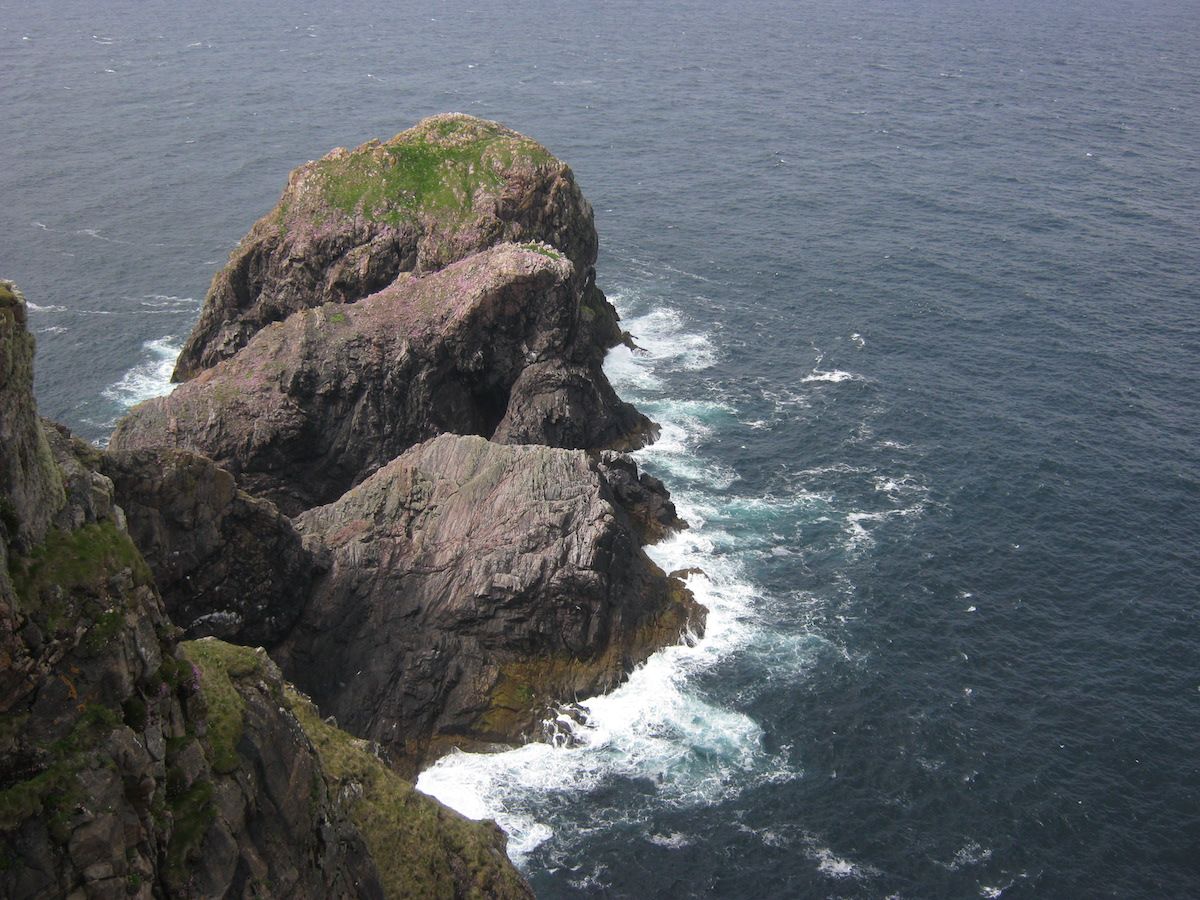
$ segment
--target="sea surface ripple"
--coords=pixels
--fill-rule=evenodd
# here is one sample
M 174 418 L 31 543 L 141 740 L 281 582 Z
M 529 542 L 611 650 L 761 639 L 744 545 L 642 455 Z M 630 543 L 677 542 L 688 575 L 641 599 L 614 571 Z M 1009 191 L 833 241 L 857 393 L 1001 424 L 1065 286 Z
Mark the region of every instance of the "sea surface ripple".
M 594 207 L 602 244 L 599 277 L 642 351 L 614 350 L 607 369 L 621 393 L 663 424 L 662 440 L 637 455 L 668 484 L 692 527 L 651 551 L 665 568 L 700 567 L 690 585 L 713 610 L 705 639 L 659 653 L 618 692 L 586 702 L 589 718 L 562 747 L 538 743 L 493 756 L 452 756 L 423 775 L 421 785 L 469 814 L 495 816 L 510 832 L 511 850 L 541 897 L 1187 897 L 1200 895 L 1200 458 L 1200 79 L 1200 15 L 1189 0 L 977 4 L 963 0 L 637 4 L 366 3 L 180 4 L 67 1 L 6 6 L 0 25 L 3 58 L 0 275 L 17 280 L 32 301 L 41 411 L 101 443 L 129 405 L 161 391 L 213 273 L 254 220 L 273 205 L 291 168 L 340 145 L 393 135 L 426 114 L 454 109 L 502 121 L 538 139 L 571 165 Z

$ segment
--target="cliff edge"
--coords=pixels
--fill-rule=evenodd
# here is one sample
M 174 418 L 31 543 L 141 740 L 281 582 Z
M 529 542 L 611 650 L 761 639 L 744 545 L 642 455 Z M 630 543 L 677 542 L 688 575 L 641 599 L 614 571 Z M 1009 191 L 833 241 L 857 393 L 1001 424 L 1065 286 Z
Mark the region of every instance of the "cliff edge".
M 31 388 L 33 343 L 25 327 L 25 301 L 10 283 L 0 281 L 0 348 L 5 349 L 0 408 L 5 483 L 0 486 L 0 762 L 0 896 L 27 898 L 119 898 L 253 896 L 324 898 L 429 896 L 530 897 L 530 890 L 505 857 L 503 836 L 492 823 L 472 823 L 423 796 L 374 758 L 368 745 L 319 721 L 310 702 L 288 686 L 264 651 L 209 639 L 181 644 L 159 597 L 153 574 L 131 537 L 111 480 L 100 471 L 104 455 L 37 416 Z

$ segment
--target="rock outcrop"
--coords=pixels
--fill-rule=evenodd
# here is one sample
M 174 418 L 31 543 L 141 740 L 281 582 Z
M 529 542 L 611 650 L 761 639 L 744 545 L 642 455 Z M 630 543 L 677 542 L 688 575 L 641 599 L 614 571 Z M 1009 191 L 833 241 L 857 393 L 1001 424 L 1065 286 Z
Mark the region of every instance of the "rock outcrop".
M 297 628 L 274 653 L 286 672 L 352 732 L 383 744 L 407 771 L 444 748 L 512 742 L 535 733 L 557 705 L 611 688 L 656 649 L 703 627 L 703 611 L 679 581 L 667 578 L 643 553 L 638 529 L 593 455 L 539 446 L 502 446 L 477 437 L 444 435 L 414 447 L 334 503 L 301 514 L 296 527 L 329 548 L 330 569 L 317 586 Z M 674 509 L 661 495 L 659 510 L 674 521 Z
M 259 328 L 299 311 L 329 303 L 351 303 L 379 291 L 405 272 L 428 273 L 500 242 L 547 242 L 569 258 L 581 287 L 595 261 L 597 249 L 592 210 L 577 187 L 570 169 L 537 143 L 498 124 L 461 114 L 433 116 L 386 142 L 372 141 L 350 152 L 341 148 L 294 171 L 277 206 L 257 222 L 211 285 L 200 319 L 177 363 L 174 380 L 185 380 L 237 352 Z
M 388 288 L 356 303 L 306 309 L 260 331 L 243 350 L 164 396 L 141 405 L 119 424 L 110 443 L 115 450 L 170 446 L 204 453 L 235 475 L 246 490 L 271 499 L 289 514 L 330 501 L 417 442 L 443 432 L 484 435 L 511 442 L 573 447 L 601 447 L 634 442 L 652 429 L 647 419 L 617 398 L 600 368 L 603 352 L 586 326 L 590 312 L 578 293 L 571 261 L 546 245 L 501 244 L 424 277 L 404 275 Z
M 0 529 L 0 896 L 30 898 L 117 898 L 254 896 L 367 898 L 404 895 L 530 897 L 528 888 L 503 855 L 503 837 L 492 825 L 472 823 L 424 798 L 373 759 L 359 741 L 317 722 L 311 705 L 286 686 L 265 652 L 209 640 L 180 645 L 154 585 L 154 576 L 128 533 L 100 452 L 36 417 L 31 387 L 32 344 L 24 330 L 24 301 L 10 288 L 0 320 L 6 377 L 0 388 L 5 476 L 33 471 L 30 482 L 0 490 L 5 511 Z M 34 452 L 10 458 L 9 446 Z
M 3 896 L 527 897 L 530 890 L 504 857 L 504 836 L 490 823 L 471 823 L 417 794 L 401 777 L 451 747 L 480 747 L 532 738 L 565 703 L 613 687 L 654 650 L 701 631 L 705 613 L 682 583 L 654 566 L 642 547 L 683 526 L 664 487 L 619 452 L 653 438 L 654 424 L 618 398 L 601 370 L 605 351 L 622 339 L 615 311 L 593 282 L 597 240 L 590 211 L 569 170 L 539 145 L 494 123 L 456 115 L 434 117 L 389 141 L 335 152 L 294 172 L 277 208 L 259 221 L 215 280 L 176 370 L 179 388 L 130 412 L 103 453 L 36 416 L 24 302 L 12 286 L 0 285 L 0 881 Z
M 315 577 L 322 569 L 321 556 L 307 550 L 291 522 L 269 501 L 253 497 L 238 488 L 232 475 L 209 459 L 183 450 L 114 451 L 98 456 L 99 470 L 112 481 L 116 501 L 125 514 L 129 533 L 149 565 L 171 621 L 183 628 L 187 638 L 214 636 L 239 644 L 273 646 L 289 633 L 303 609 Z
M 12 282 L 0 281 L 0 449 L 0 521 L 13 543 L 25 548 L 41 540 L 53 514 L 64 503 L 63 490 L 59 473 L 53 462 L 45 437 L 37 424 L 37 415 L 32 391 L 34 338 L 26 329 L 26 302 Z

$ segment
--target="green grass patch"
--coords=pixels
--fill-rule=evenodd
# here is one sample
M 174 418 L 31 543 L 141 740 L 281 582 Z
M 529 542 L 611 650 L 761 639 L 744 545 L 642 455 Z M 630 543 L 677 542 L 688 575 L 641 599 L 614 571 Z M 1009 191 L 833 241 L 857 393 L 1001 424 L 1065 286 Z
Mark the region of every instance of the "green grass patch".
M 223 774 L 234 772 L 240 764 L 237 746 L 243 734 L 245 703 L 233 681 L 258 673 L 261 661 L 254 649 L 229 644 L 212 639 L 180 643 L 179 648 L 183 656 L 200 670 L 200 688 L 207 710 L 206 742 L 213 771 Z
M 197 780 L 187 791 L 173 797 L 167 797 L 172 814 L 173 825 L 167 853 L 167 864 L 169 877 L 182 878 L 190 862 L 196 859 L 203 838 L 215 818 L 215 809 L 212 801 L 213 785 L 211 781 Z
M 13 559 L 10 568 L 14 588 L 26 611 L 39 607 L 39 596 L 47 588 L 57 587 L 67 592 L 83 589 L 100 591 L 110 576 L 126 568 L 131 569 L 136 584 L 151 584 L 153 580 L 150 570 L 128 535 L 109 522 L 86 525 L 73 531 L 53 529 L 42 543 L 27 557 Z
M 436 213 L 451 222 L 470 211 L 477 192 L 496 192 L 504 185 L 504 174 L 519 160 L 531 166 L 553 163 L 555 158 L 539 145 L 499 126 L 466 117 L 443 117 L 400 135 L 387 143 L 370 145 L 350 153 L 321 160 L 314 164 L 323 202 L 345 214 L 361 216 L 397 226 L 424 213 Z
M 534 252 L 555 261 L 564 259 L 563 255 L 546 245 L 538 243 L 527 243 L 519 245 L 520 249 Z
M 12 830 L 32 816 L 44 816 L 53 837 L 61 841 L 66 839 L 66 827 L 72 807 L 83 792 L 74 775 L 90 763 L 89 754 L 99 742 L 121 723 L 117 712 L 98 704 L 90 704 L 84 708 L 67 737 L 53 743 L 48 749 L 49 764 L 37 774 L 21 781 L 0 792 L 0 831 Z M 0 723 L 0 731 L 8 727 Z

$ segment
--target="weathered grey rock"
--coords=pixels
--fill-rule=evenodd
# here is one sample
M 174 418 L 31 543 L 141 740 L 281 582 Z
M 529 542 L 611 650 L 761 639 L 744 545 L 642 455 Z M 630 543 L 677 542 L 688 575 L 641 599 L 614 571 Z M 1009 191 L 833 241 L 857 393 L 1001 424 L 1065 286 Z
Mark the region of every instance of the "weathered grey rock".
M 283 638 L 298 618 L 320 565 L 319 558 L 304 547 L 290 520 L 269 501 L 258 499 L 237 488 L 233 476 L 204 456 L 177 450 L 109 451 L 99 461 L 100 468 L 113 482 L 116 501 L 124 511 L 131 536 L 149 565 L 172 622 L 182 627 L 189 638 L 216 636 L 236 643 L 271 646 Z
M 643 553 L 638 531 L 590 454 L 538 446 L 503 446 L 475 437 L 443 435 L 413 448 L 334 503 L 301 514 L 296 527 L 328 545 L 331 564 L 296 629 L 275 653 L 284 671 L 352 733 L 381 743 L 405 769 L 448 747 L 510 742 L 532 734 L 554 705 L 611 688 L 656 649 L 702 628 L 704 612 L 680 581 L 667 578 Z
M 570 169 L 537 143 L 496 123 L 458 114 L 432 116 L 386 142 L 372 141 L 350 152 L 341 148 L 294 171 L 277 206 L 257 223 L 212 282 L 198 323 L 179 358 L 174 380 L 185 380 L 237 352 L 262 326 L 324 303 L 352 303 L 384 288 L 403 272 L 426 273 L 501 242 L 546 241 L 572 260 L 580 284 L 596 260 L 597 244 L 592 210 L 577 187 Z
M 573 265 L 559 253 L 542 246 L 505 244 L 474 255 L 426 277 L 404 276 L 387 289 L 349 306 L 331 305 L 303 311 L 260 331 L 241 352 L 162 397 L 143 403 L 119 424 L 109 445 L 115 450 L 171 446 L 203 453 L 234 474 L 245 490 L 271 499 L 288 515 L 333 499 L 415 443 L 442 432 L 498 436 L 500 440 L 590 447 L 636 443 L 651 430 L 650 422 L 616 397 L 600 369 L 602 356 L 575 288 Z

